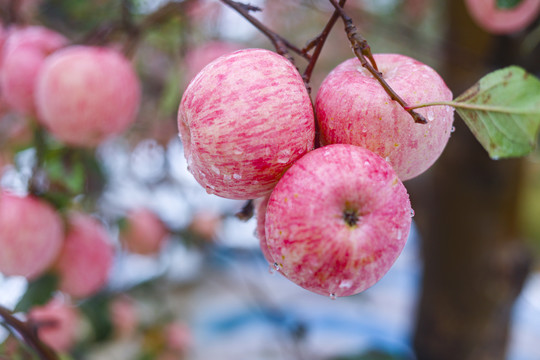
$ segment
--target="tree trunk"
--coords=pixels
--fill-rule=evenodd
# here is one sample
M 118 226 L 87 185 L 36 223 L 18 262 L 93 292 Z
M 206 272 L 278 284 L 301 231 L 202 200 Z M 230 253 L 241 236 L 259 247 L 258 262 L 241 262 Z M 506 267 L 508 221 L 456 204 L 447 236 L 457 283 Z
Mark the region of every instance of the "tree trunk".
M 419 360 L 497 360 L 505 357 L 512 306 L 530 269 L 531 259 L 519 231 L 518 222 L 518 202 L 524 161 L 519 159 L 493 161 L 474 138 L 461 119 L 456 116 L 456 128 L 443 155 L 427 174 L 407 184 L 417 216 L 415 217 L 421 236 L 421 248 L 424 264 L 423 278 L 414 339 L 414 347 Z M 489 71 L 516 61 L 512 46 L 516 43 L 515 39 L 488 36 L 474 25 L 469 18 L 462 1 L 447 0 L 449 24 L 448 43 L 446 47 L 448 62 L 443 76 L 456 96 Z M 491 56 L 501 42 L 505 42 L 505 50 L 495 56 Z

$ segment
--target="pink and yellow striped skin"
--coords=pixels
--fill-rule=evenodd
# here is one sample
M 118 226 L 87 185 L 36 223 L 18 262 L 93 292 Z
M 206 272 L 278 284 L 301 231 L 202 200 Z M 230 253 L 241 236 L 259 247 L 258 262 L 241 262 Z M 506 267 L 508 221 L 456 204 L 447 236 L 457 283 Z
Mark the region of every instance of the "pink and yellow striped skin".
M 441 154 L 449 139 L 452 129 L 454 112 L 451 106 L 433 106 L 416 110 L 426 118 L 428 124 L 417 124 L 407 112 L 396 102 L 392 100 L 379 83 L 367 70 L 362 67 L 357 58 L 347 60 L 339 65 L 329 74 L 321 85 L 316 98 L 316 111 L 321 133 L 322 144 L 351 144 L 367 148 L 389 161 L 402 181 L 414 178 L 429 168 Z M 395 91 L 410 105 L 439 101 L 452 101 L 452 94 L 442 79 L 432 68 L 406 56 L 394 54 L 374 54 L 375 59 L 384 78 Z
M 351 145 L 338 144 L 319 148 L 307 154 L 295 163 L 283 176 L 271 194 L 266 210 L 265 227 L 266 241 L 271 257 L 280 265 L 280 270 L 287 278 L 304 288 L 322 295 L 349 296 L 363 291 L 379 281 L 392 265 L 403 249 L 411 227 L 411 207 L 407 191 L 389 164 L 383 159 L 369 150 Z M 346 214 L 356 214 L 356 224 L 346 221 Z
M 234 199 L 254 199 L 268 194 L 282 175 L 295 161 L 313 148 L 314 144 L 315 125 L 312 104 L 302 79 L 296 68 L 285 58 L 271 51 L 260 49 L 245 49 L 220 57 L 205 67 L 191 82 L 185 91 L 179 108 L 178 125 L 189 169 L 196 179 L 208 192 L 222 197 Z

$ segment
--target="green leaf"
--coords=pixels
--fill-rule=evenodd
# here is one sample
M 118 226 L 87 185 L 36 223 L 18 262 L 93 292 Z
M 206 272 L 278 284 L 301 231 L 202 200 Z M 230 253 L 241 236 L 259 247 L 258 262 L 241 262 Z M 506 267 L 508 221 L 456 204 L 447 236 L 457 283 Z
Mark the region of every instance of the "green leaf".
M 496 3 L 496 7 L 500 9 L 511 9 L 519 5 L 523 0 L 497 0 Z
M 455 107 L 477 139 L 494 159 L 527 155 L 534 149 L 540 126 L 540 80 L 517 66 L 512 66 L 490 73 L 481 79 L 471 88 L 448 104 Z
M 43 305 L 49 302 L 57 288 L 58 284 L 58 277 L 53 274 L 46 274 L 41 277 L 29 283 L 27 290 L 15 308 L 15 312 L 26 312 L 34 306 Z

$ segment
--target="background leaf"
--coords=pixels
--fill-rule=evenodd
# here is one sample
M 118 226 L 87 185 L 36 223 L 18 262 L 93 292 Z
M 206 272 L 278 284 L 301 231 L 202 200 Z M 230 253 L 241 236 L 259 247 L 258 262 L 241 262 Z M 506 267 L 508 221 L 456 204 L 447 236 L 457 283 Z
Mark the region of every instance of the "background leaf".
M 523 0 L 497 0 L 496 4 L 497 8 L 502 9 L 510 9 L 519 5 Z
M 477 139 L 494 159 L 505 157 L 517 157 L 527 155 L 534 149 L 540 125 L 540 80 L 515 65 L 491 73 L 483 77 L 472 87 L 453 101 L 452 105 L 464 120 Z
M 15 312 L 26 312 L 34 306 L 41 305 L 45 305 L 52 298 L 53 294 L 57 289 L 58 281 L 58 277 L 53 274 L 46 274 L 28 284 L 28 288 L 24 295 L 16 306 L 15 308 Z

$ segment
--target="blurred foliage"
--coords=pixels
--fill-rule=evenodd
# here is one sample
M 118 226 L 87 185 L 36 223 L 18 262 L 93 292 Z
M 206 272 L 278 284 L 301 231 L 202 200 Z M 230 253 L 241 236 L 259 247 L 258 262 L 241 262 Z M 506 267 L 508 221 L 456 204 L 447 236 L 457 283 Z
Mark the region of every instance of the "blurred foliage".
M 15 307 L 14 312 L 27 312 L 34 306 L 44 305 L 51 300 L 57 289 L 59 280 L 57 276 L 51 273 L 48 273 L 35 280 L 29 282 L 26 291 Z

